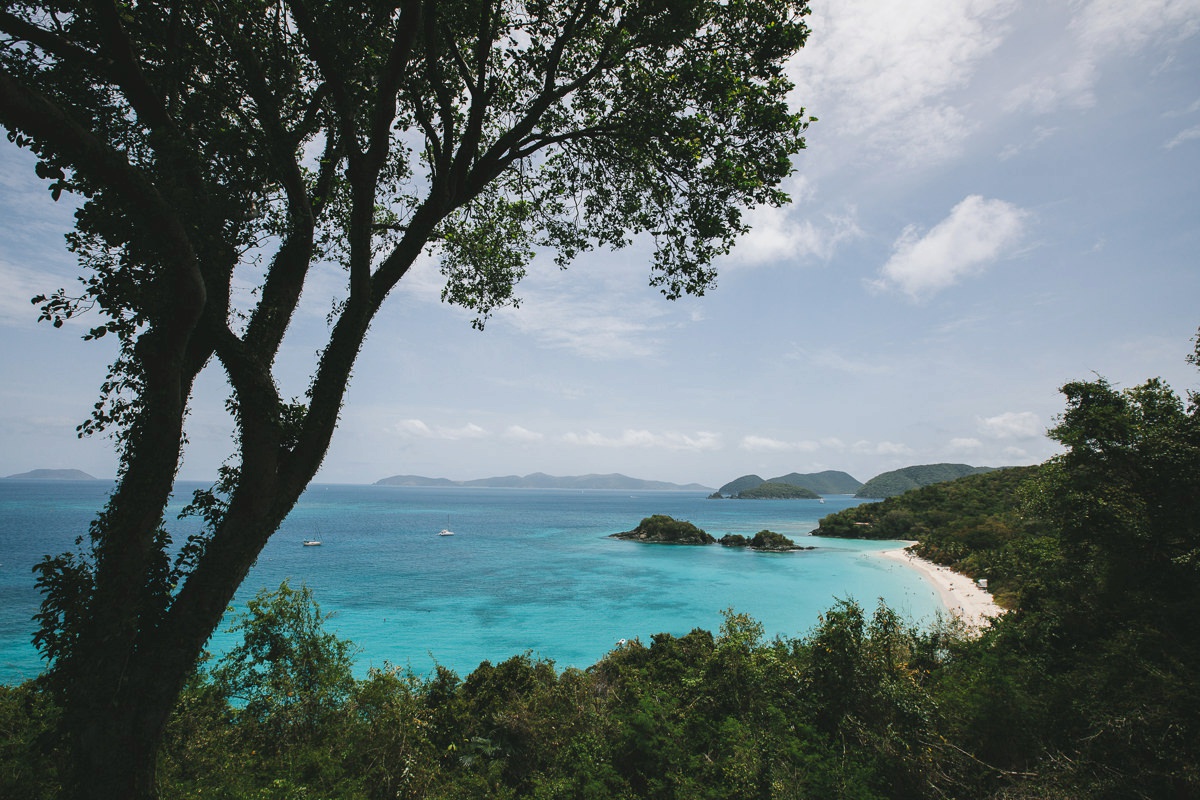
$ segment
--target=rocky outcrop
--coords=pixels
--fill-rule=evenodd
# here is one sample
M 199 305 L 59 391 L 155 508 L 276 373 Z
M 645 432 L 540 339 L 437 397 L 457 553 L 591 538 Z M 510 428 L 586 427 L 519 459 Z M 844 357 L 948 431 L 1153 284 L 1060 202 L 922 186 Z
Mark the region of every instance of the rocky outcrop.
M 768 530 L 762 530 L 753 537 L 749 538 L 739 534 L 728 534 L 717 541 L 723 546 L 734 547 L 746 547 L 754 550 L 768 552 L 786 552 L 798 550 L 811 550 L 816 548 L 809 546 L 800 546 L 784 535 Z
M 636 528 L 630 531 L 612 534 L 610 538 L 637 541 L 647 543 L 696 545 L 706 545 L 715 543 L 716 539 L 690 522 L 678 520 L 666 515 L 654 515 L 642 520 Z
M 765 552 L 785 552 L 799 550 L 810 550 L 816 548 L 799 546 L 786 536 L 767 530 L 760 531 L 751 538 L 738 534 L 728 534 L 718 540 L 690 522 L 678 520 L 666 515 L 654 515 L 642 520 L 636 528 L 630 531 L 612 534 L 610 538 L 657 544 L 702 545 L 719 544 L 730 547 L 742 547 Z

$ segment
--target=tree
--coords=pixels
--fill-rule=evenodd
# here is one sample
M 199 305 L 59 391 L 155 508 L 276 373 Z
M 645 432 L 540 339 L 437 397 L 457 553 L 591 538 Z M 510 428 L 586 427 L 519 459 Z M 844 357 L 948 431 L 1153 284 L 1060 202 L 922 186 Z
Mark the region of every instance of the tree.
M 552 250 L 560 267 L 592 246 L 623 247 L 641 235 L 655 244 L 650 281 L 668 298 L 704 293 L 716 279 L 713 263 L 746 229 L 744 209 L 787 200 L 779 189 L 811 119 L 789 108 L 783 64 L 807 38 L 803 0 L 484 0 L 129 2 L 8 2 L 0 13 L 0 120 L 11 142 L 30 149 L 54 199 L 71 192 L 82 202 L 68 244 L 82 265 L 81 288 L 34 299 L 56 327 L 88 310 L 99 317 L 84 338 L 117 337 L 121 347 L 83 434 L 108 432 L 119 446 L 117 488 L 76 552 L 46 559 L 39 567 L 44 600 L 36 642 L 48 658 L 75 760 L 74 787 L 79 796 L 153 796 L 155 752 L 174 700 L 247 570 L 316 472 L 330 443 L 356 355 L 388 295 L 422 253 L 436 249 L 447 281 L 443 299 L 475 311 L 478 328 L 496 308 L 516 303 L 515 287 L 537 247 Z M 198 374 L 213 361 L 226 377 L 237 448 L 212 490 L 198 493 L 190 510 L 205 521 L 204 532 L 173 546 L 162 516 L 186 442 L 184 424 Z M 344 291 L 331 310 L 329 335 L 303 398 L 286 399 L 277 388 L 274 363 L 309 277 L 324 263 L 344 269 Z M 255 285 L 252 304 L 235 303 L 235 279 Z
M 1200 739 L 1200 697 L 1195 678 L 1200 665 L 1200 445 L 1200 396 L 1193 392 L 1184 400 L 1158 378 L 1121 390 L 1103 379 L 1071 382 L 1063 387 L 1067 407 L 1050 433 L 1066 450 L 1043 466 L 1029 492 L 1033 508 L 1058 536 L 1060 553 L 1023 604 L 1022 614 L 1000 630 L 1001 644 L 1033 655 L 1020 678 L 1035 688 L 1048 739 L 1067 754 L 1042 781 L 1059 781 L 1075 795 L 1148 797 L 1195 796 L 1199 783 L 1197 743 Z

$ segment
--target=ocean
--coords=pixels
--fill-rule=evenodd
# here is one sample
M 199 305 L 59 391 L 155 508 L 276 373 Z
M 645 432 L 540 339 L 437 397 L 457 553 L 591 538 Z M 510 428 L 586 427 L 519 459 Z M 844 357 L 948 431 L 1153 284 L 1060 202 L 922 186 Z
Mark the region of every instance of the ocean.
M 763 624 L 768 635 L 803 636 L 838 599 L 854 599 L 871 610 L 880 598 L 915 623 L 929 622 L 943 607 L 933 587 L 913 570 L 870 554 L 900 543 L 810 537 L 821 516 L 861 502 L 845 495 L 816 500 L 709 500 L 702 492 L 664 491 L 641 492 L 313 485 L 268 544 L 234 600 L 234 613 L 260 588 L 276 588 L 284 580 L 311 588 L 331 631 L 357 645 L 356 673 L 364 676 L 369 668 L 409 667 L 424 675 L 440 664 L 465 676 L 485 659 L 495 663 L 522 652 L 554 661 L 558 668 L 589 666 L 623 639 L 648 641 L 658 631 L 681 635 L 697 627 L 717 631 L 725 609 L 751 615 Z M 35 676 L 44 665 L 30 641 L 39 600 L 31 568 L 45 555 L 69 550 L 111 492 L 111 483 L 0 481 L 0 683 L 10 684 Z M 653 513 L 691 521 L 718 538 L 729 532 L 751 536 L 763 528 L 779 532 L 814 550 L 775 554 L 728 548 L 649 545 L 606 538 L 612 533 L 629 530 Z M 172 518 L 201 484 L 183 485 L 167 524 L 181 541 L 196 523 Z M 208 646 L 215 655 L 232 645 L 228 616 Z M 305 539 L 320 539 L 320 547 L 304 547 Z M 456 535 L 438 536 L 443 527 Z

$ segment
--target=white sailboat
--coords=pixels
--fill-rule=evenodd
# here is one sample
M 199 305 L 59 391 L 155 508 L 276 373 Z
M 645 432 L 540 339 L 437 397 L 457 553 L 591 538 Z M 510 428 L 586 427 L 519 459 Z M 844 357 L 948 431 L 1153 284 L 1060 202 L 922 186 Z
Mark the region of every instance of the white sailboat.
M 449 513 L 447 516 L 447 526 L 441 530 L 438 534 L 440 536 L 453 536 L 454 532 L 449 529 Z

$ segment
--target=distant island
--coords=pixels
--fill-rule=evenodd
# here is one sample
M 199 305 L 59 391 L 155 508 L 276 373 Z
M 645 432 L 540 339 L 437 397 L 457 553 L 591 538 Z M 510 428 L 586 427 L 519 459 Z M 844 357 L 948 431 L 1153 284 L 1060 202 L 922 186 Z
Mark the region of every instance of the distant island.
M 75 469 L 35 469 L 27 472 L 6 476 L 3 480 L 48 481 L 94 481 L 98 479 L 88 473 Z
M 559 477 L 540 472 L 523 476 L 512 475 L 464 481 L 408 475 L 396 475 L 376 481 L 375 486 L 435 487 L 503 488 L 640 491 L 710 491 L 711 487 L 693 483 L 685 485 L 633 478 L 617 473 Z
M 796 495 L 813 498 L 823 495 L 844 494 L 855 494 L 864 484 L 845 472 L 828 470 L 823 472 L 807 474 L 793 473 L 768 479 L 764 479 L 757 475 L 745 475 L 725 484 L 712 495 L 713 499 L 720 497 L 747 499 L 755 497 L 745 492 L 756 490 L 766 484 L 784 485 L 808 490 L 811 495 Z M 784 496 L 777 493 L 776 497 Z
M 634 530 L 611 534 L 609 538 L 652 544 L 683 545 L 707 545 L 718 544 L 729 547 L 742 547 L 760 551 L 779 552 L 798 550 L 810 550 L 815 548 L 797 546 L 792 540 L 781 534 L 767 530 L 761 531 L 751 538 L 736 534 L 728 534 L 719 540 L 689 521 L 677 520 L 667 515 L 658 514 L 643 519 Z
M 820 499 L 820 494 L 806 487 L 773 481 L 768 481 L 753 487 L 744 489 L 733 495 L 731 499 Z M 721 497 L 720 493 L 716 493 L 710 497 L 714 499 Z

